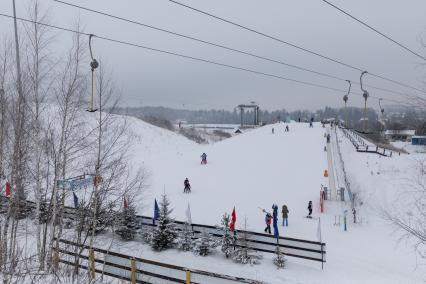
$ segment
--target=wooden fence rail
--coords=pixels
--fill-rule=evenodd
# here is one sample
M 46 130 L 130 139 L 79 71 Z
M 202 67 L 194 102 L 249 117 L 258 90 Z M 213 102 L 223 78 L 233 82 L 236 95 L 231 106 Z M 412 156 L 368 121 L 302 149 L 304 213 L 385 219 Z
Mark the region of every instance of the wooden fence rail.
M 260 284 L 264 282 L 248 279 L 188 268 L 160 262 L 130 256 L 119 253 L 97 248 L 90 250 L 89 246 L 78 244 L 68 240 L 60 239 L 58 252 L 59 258 L 59 262 L 71 266 L 87 270 L 96 274 L 101 274 L 135 283 L 150 283 L 154 284 L 161 283 L 175 283 L 196 284 L 200 283 L 227 284 L 247 283 L 252 284 Z M 89 257 L 92 253 L 93 257 Z

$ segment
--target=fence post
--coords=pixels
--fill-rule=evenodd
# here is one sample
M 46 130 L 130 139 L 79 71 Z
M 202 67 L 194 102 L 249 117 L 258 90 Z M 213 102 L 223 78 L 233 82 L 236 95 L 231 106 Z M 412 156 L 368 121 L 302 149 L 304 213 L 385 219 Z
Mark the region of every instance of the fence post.
M 189 284 L 191 283 L 191 279 L 190 270 L 186 270 L 186 282 L 184 283 Z
M 92 247 L 89 251 L 90 272 L 90 276 L 93 281 L 95 278 L 95 256 L 93 248 Z
M 132 258 L 131 259 L 131 282 L 132 284 L 136 284 L 136 262 L 134 257 Z

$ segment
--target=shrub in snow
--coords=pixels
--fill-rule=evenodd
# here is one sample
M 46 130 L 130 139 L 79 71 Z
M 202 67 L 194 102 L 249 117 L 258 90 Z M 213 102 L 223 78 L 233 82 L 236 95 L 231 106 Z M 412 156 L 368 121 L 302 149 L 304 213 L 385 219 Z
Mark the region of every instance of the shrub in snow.
M 130 205 L 127 206 L 127 207 L 123 209 L 123 211 L 118 214 L 117 217 L 116 221 L 117 229 L 114 231 L 119 235 L 120 235 L 122 239 L 127 240 L 132 240 L 134 239 L 136 234 L 140 228 L 139 224 L 136 219 L 136 214 L 134 206 Z
M 230 226 L 230 215 L 226 213 L 222 216 L 221 225 L 219 228 L 222 234 L 222 236 L 218 241 L 218 245 L 220 245 L 221 249 L 221 251 L 225 254 L 226 258 L 229 258 L 233 252 L 233 236 L 231 235 Z
M 193 235 L 194 234 L 192 228 L 190 224 L 186 223 L 185 223 L 181 231 L 179 232 L 178 237 L 176 242 L 177 244 L 178 249 L 180 249 L 184 251 L 188 251 L 193 249 L 194 246 Z
M 196 240 L 193 251 L 194 251 L 195 254 L 203 256 L 210 254 L 211 250 L 216 247 L 215 241 L 214 240 L 210 234 L 206 232 L 203 232 L 202 236 L 198 239 Z
M 273 262 L 277 267 L 278 268 L 284 268 L 286 261 L 284 255 L 280 249 L 279 246 L 277 246 L 275 251 L 276 255 L 273 260 Z
M 248 247 L 248 237 L 246 227 L 247 229 L 247 223 L 245 219 L 244 226 L 244 231 L 240 232 L 241 236 L 238 236 L 238 241 L 237 239 L 238 247 L 234 252 L 232 256 L 232 259 L 236 262 L 244 264 L 259 264 L 261 259 L 264 258 L 260 254 L 255 251 L 254 251 Z
M 152 236 L 151 245 L 153 249 L 159 251 L 172 247 L 178 234 L 174 223 L 172 218 L 170 217 L 171 209 L 169 209 L 170 203 L 168 200 L 166 195 L 163 195 L 160 203 L 160 207 L 159 218 L 158 223 L 153 232 Z

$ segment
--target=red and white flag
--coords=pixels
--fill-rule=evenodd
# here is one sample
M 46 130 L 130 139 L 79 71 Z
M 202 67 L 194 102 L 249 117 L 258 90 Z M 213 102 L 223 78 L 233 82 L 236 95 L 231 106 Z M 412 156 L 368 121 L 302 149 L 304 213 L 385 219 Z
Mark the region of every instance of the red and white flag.
M 8 182 L 6 182 L 6 187 L 5 189 L 6 197 L 10 197 L 11 195 L 11 184 Z
M 236 218 L 236 216 L 235 207 L 234 207 L 232 212 L 231 217 L 230 230 L 233 231 L 235 230 Z

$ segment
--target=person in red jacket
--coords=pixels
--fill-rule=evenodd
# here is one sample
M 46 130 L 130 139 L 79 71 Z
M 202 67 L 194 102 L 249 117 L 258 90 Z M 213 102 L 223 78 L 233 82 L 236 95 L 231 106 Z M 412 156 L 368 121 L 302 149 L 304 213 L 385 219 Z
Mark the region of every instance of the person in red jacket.
M 266 232 L 264 233 L 269 232 L 267 233 L 271 234 L 271 229 L 272 217 L 270 213 L 266 213 L 265 219 L 266 227 L 264 231 Z

